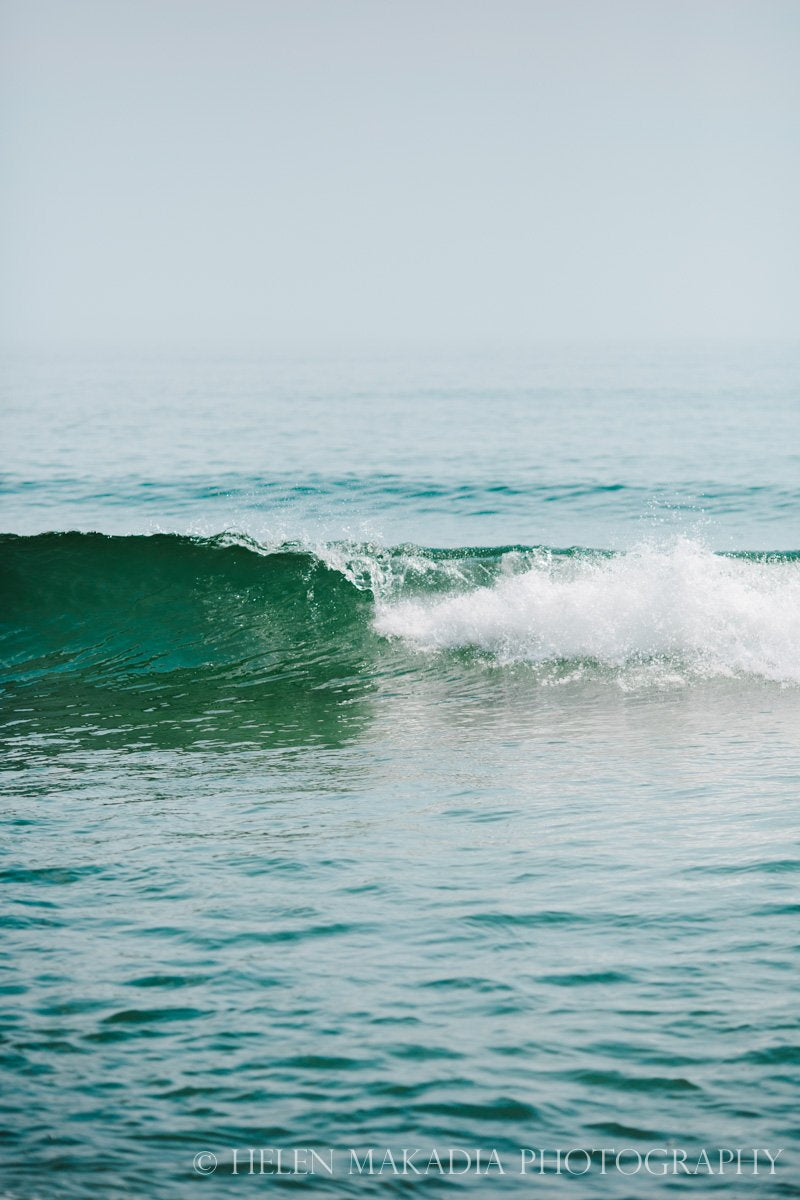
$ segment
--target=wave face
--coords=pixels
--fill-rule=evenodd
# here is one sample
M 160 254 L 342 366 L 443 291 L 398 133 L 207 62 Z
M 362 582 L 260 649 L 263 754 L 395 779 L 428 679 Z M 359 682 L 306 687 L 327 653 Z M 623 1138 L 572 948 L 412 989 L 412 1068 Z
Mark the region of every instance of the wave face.
M 800 683 L 800 558 L 796 555 L 719 555 L 686 538 L 665 546 L 644 545 L 627 553 L 514 547 L 439 550 L 347 544 L 269 547 L 229 534 L 205 539 L 168 535 L 118 537 L 69 533 L 1 538 L 4 679 L 21 683 L 77 676 L 102 685 L 151 686 L 170 675 L 245 686 L 300 689 L 351 688 L 385 668 L 392 654 L 403 654 L 410 670 L 424 657 L 433 670 L 442 654 L 465 651 L 495 665 L 532 664 L 540 681 L 600 671 L 628 683 L 743 675 L 784 683 Z
M 337 660 L 343 632 L 354 625 L 369 602 L 338 572 L 332 571 L 314 554 L 290 549 L 267 552 L 250 540 L 225 537 L 198 539 L 174 535 L 111 537 L 98 534 L 65 533 L 28 537 L 5 536 L 0 543 L 3 560 L 2 600 L 9 662 L 13 673 L 33 676 L 51 672 L 78 672 L 98 680 L 183 670 L 224 670 L 253 678 L 270 670 L 302 672 L 305 659 L 329 665 Z

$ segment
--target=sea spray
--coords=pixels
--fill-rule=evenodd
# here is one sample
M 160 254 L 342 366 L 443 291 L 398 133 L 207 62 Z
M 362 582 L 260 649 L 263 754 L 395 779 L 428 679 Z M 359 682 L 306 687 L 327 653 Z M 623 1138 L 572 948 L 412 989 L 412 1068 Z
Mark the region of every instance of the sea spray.
M 791 557 L 721 556 L 695 541 L 681 537 L 668 546 L 643 544 L 627 553 L 614 555 L 540 553 L 508 556 L 496 581 L 455 595 L 378 602 L 375 627 L 384 636 L 400 638 L 423 652 L 471 648 L 485 652 L 500 664 L 590 661 L 613 669 L 638 664 L 682 664 L 698 676 L 749 674 L 781 682 L 800 682 L 800 563 Z

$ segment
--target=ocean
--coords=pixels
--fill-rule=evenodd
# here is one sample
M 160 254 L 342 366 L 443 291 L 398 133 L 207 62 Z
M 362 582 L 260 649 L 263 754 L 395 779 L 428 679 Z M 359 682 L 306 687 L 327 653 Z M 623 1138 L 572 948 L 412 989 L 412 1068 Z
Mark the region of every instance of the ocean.
M 275 1189 L 341 1196 L 447 1194 L 632 1197 L 701 1189 L 771 1198 L 799 1195 L 797 970 L 800 852 L 800 355 L 795 345 L 542 346 L 521 350 L 117 351 L 7 355 L 4 369 L 0 608 L 2 627 L 3 936 L 0 948 L 2 1199 L 245 1197 Z

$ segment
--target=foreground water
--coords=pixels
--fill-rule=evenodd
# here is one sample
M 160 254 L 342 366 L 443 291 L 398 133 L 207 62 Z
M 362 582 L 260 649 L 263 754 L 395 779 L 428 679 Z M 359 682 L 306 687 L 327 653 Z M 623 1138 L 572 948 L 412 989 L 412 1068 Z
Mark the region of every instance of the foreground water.
M 238 1196 L 286 1186 L 337 1196 L 433 1190 L 627 1197 L 690 1187 L 774 1197 L 797 1194 L 798 753 L 800 746 L 800 545 L 796 521 L 800 426 L 795 352 L 774 348 L 677 352 L 545 350 L 523 356 L 440 358 L 16 360 L 9 364 L 2 557 L 4 912 L 0 1118 L 4 1197 Z M 618 1171 L 554 1174 L 554 1150 L 578 1147 L 636 1152 L 684 1150 L 694 1166 L 702 1148 L 782 1151 L 775 1173 L 664 1175 Z M 351 1175 L 348 1150 L 401 1150 L 495 1149 L 506 1174 Z M 231 1174 L 233 1148 L 332 1148 L 336 1175 Z M 519 1175 L 519 1147 L 548 1150 L 548 1174 Z

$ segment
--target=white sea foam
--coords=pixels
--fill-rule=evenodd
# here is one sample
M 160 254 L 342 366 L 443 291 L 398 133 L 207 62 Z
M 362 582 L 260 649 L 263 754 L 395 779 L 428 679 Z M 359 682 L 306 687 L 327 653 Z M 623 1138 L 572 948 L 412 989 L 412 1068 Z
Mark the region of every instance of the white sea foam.
M 375 627 L 384 636 L 401 638 L 424 652 L 469 647 L 490 654 L 498 663 L 590 661 L 616 669 L 652 664 L 680 666 L 681 672 L 704 676 L 748 674 L 779 682 L 800 683 L 800 561 L 757 560 L 719 556 L 693 540 L 681 539 L 666 547 L 643 545 L 619 557 L 540 555 L 522 568 L 509 556 L 504 573 L 492 584 L 445 597 L 404 599 L 377 603 Z

